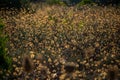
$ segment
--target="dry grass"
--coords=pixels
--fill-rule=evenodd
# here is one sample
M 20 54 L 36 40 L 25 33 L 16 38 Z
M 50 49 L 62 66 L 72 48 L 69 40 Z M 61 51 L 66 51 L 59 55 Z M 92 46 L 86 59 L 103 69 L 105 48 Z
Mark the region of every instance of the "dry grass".
M 12 78 L 17 80 L 21 78 L 23 71 L 21 63 L 21 58 L 20 56 L 24 53 L 26 53 L 35 52 L 31 55 L 33 59 L 33 64 L 35 68 L 33 72 L 27 75 L 26 77 L 30 79 L 34 79 L 33 78 L 37 80 L 41 79 L 52 80 L 59 79 L 63 80 L 63 79 L 67 80 L 68 79 L 77 80 L 82 79 L 84 80 L 89 79 L 94 80 L 98 80 L 107 79 L 106 75 L 107 65 L 114 65 L 116 64 L 119 68 L 120 64 L 120 54 L 119 56 L 120 50 L 120 35 L 119 37 L 120 31 L 120 10 L 119 8 L 109 7 L 89 6 L 81 7 L 81 10 L 78 10 L 74 7 L 50 6 L 52 7 L 50 7 L 46 6 L 41 9 L 39 9 L 34 13 L 27 13 L 23 11 L 17 13 L 13 10 L 14 11 L 7 11 L 1 10 L 0 13 L 1 17 L 3 20 L 5 24 L 6 30 L 5 28 L 5 33 L 9 33 L 8 34 L 10 38 L 8 46 L 8 53 L 16 59 L 13 63 L 15 69 L 13 73 L 14 74 L 9 74 L 12 76 L 6 76 L 9 78 L 13 77 Z M 63 74 L 63 68 L 67 62 L 74 62 L 75 64 L 78 63 L 79 65 L 78 69 L 75 69 L 74 73 L 69 74 L 65 72 Z M 45 67 L 45 69 L 44 69 L 40 67 L 41 65 Z M 45 73 L 44 77 L 41 73 Z M 36 56 L 40 54 L 40 56 Z M 31 75 L 34 74 L 34 76 Z

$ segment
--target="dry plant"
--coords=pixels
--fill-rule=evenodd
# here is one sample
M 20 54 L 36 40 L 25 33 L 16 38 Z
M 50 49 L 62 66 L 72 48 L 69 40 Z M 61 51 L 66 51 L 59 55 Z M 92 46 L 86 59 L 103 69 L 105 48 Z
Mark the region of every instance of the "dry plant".
M 96 73 L 95 76 L 96 79 L 100 79 L 98 77 L 102 72 L 102 68 L 104 68 L 104 65 L 108 65 L 109 61 L 106 61 L 106 59 L 107 55 L 116 54 L 114 57 L 118 62 L 115 63 L 119 63 L 119 55 L 120 47 L 119 49 L 120 40 L 119 42 L 120 36 L 119 37 L 120 31 L 120 10 L 119 8 L 111 7 L 89 6 L 85 6 L 80 10 L 76 9 L 76 7 L 51 6 L 47 6 L 40 9 L 36 9 L 38 10 L 33 13 L 28 13 L 24 10 L 20 12 L 18 12 L 14 10 L 12 11 L 8 11 L 0 10 L 0 16 L 3 20 L 5 25 L 5 33 L 8 33 L 9 38 L 8 50 L 8 54 L 12 56 L 13 57 L 18 56 L 18 55 L 27 51 L 34 51 L 37 53 L 43 54 L 36 57 L 34 57 L 38 55 L 37 54 L 33 54 L 34 60 L 36 65 L 35 66 L 34 75 L 39 76 L 38 64 L 42 61 L 47 68 L 48 69 L 49 69 L 51 74 L 54 74 L 58 76 L 58 78 L 61 74 L 61 70 L 65 69 L 61 69 L 61 65 L 66 67 L 66 72 L 72 72 L 72 73 L 76 72 L 76 70 L 74 71 L 75 66 L 73 65 L 67 64 L 65 65 L 66 62 L 75 62 L 79 59 L 79 63 L 84 63 L 81 65 L 86 67 L 85 68 L 78 71 L 80 76 L 84 74 L 84 79 L 91 78 L 91 73 L 88 72 Z M 32 72 L 33 67 L 31 61 L 29 57 L 25 57 L 23 62 L 24 64 L 24 69 L 27 73 Z M 53 62 L 58 58 L 58 54 L 64 56 L 64 59 L 60 58 L 57 62 Z M 50 74 L 46 74 L 51 80 L 50 75 Z M 18 66 L 18 63 L 13 64 Z M 36 8 L 35 4 L 32 6 Z M 17 76 L 18 79 L 21 76 Z M 96 65 L 97 61 L 99 63 Z M 120 64 L 117 64 L 118 67 Z M 92 79 L 94 80 L 93 76 Z M 51 66 L 46 66 L 49 65 Z M 34 76 L 29 76 L 32 77 Z
M 23 63 L 24 71 L 28 73 L 32 72 L 33 68 L 33 63 L 30 57 L 26 55 L 25 55 L 23 59 Z
M 74 72 L 77 66 L 78 65 L 72 62 L 67 62 L 66 64 L 65 62 L 64 68 L 66 73 L 70 73 Z
M 23 58 L 23 67 L 22 65 L 23 69 L 23 75 L 24 73 L 23 78 L 23 79 L 30 78 L 26 76 L 29 75 L 27 74 L 33 73 L 34 76 L 33 70 L 34 72 L 34 67 L 33 62 L 30 56 L 28 55 L 24 55 Z
M 107 71 L 107 79 L 110 80 L 118 80 L 118 76 L 119 72 L 118 70 L 119 70 L 116 64 L 114 67 L 114 65 L 110 65 L 108 70 Z

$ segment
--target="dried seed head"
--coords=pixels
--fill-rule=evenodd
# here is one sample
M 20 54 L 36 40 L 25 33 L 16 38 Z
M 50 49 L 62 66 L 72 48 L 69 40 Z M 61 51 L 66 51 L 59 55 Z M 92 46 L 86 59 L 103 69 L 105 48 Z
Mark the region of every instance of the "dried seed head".
M 23 59 L 23 67 L 25 71 L 25 72 L 30 73 L 33 69 L 33 64 L 31 58 L 29 56 L 25 55 Z
M 88 58 L 94 55 L 95 49 L 96 48 L 90 47 L 89 47 L 84 50 L 85 52 L 85 57 Z
M 40 66 L 39 69 L 40 67 L 40 72 L 41 80 L 47 80 L 45 79 L 49 76 L 46 76 L 50 74 L 48 73 L 50 73 L 48 68 L 45 66 Z
M 38 52 L 36 59 L 41 60 L 43 60 L 43 55 L 39 53 Z
M 107 71 L 107 76 L 108 80 L 116 80 L 118 77 L 118 68 L 119 67 L 110 65 L 108 70 Z
M 76 64 L 72 62 L 69 62 L 65 64 L 64 68 L 66 72 L 70 73 L 74 72 L 75 68 L 76 68 Z

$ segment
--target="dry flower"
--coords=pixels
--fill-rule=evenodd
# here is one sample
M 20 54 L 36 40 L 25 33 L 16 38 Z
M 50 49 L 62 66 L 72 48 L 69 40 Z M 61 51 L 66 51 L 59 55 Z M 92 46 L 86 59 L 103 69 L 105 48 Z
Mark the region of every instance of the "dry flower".
M 107 71 L 107 76 L 108 80 L 117 80 L 118 78 L 118 70 L 119 70 L 117 65 L 110 65 L 108 70 Z
M 64 66 L 64 68 L 67 73 L 71 73 L 75 71 L 74 70 L 76 69 L 76 64 L 72 62 L 67 62 Z
M 33 63 L 31 58 L 27 55 L 25 55 L 23 59 L 23 67 L 25 72 L 30 73 L 33 69 Z

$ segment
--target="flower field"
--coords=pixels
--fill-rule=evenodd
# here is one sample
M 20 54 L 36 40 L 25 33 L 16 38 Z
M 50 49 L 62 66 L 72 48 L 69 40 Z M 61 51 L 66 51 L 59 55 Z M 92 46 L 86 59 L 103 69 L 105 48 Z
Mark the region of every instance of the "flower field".
M 119 71 L 120 73 L 120 8 L 111 7 L 89 6 L 83 6 L 79 8 L 73 7 L 59 6 L 55 5 L 53 6 L 48 6 L 37 9 L 35 12 L 28 13 L 24 10 L 23 10 L 19 12 L 16 10 L 0 10 L 0 16 L 5 24 L 5 28 L 4 33 L 7 33 L 9 37 L 9 42 L 8 40 L 7 47 L 8 53 L 12 58 L 13 64 L 12 62 L 13 69 L 11 73 L 9 70 L 5 76 L 3 76 L 3 79 L 12 80 L 107 80 L 112 79 L 112 80 L 120 78 Z

